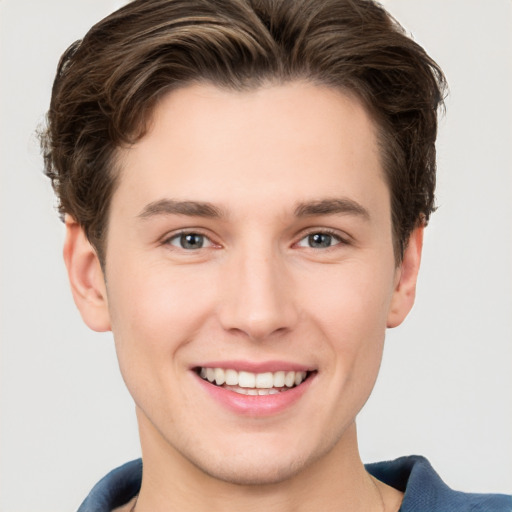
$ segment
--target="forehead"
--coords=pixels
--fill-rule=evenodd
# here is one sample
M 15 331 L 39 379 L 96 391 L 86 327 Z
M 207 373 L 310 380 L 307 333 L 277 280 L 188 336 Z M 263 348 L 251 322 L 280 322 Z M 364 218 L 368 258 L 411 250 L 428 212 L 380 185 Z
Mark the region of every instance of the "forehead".
M 223 89 L 207 84 L 192 85 L 172 92 L 162 99 L 155 109 L 147 134 L 131 148 L 120 150 L 121 177 L 119 187 L 113 199 L 113 208 L 117 198 L 129 193 L 132 202 L 142 207 L 150 202 L 164 198 L 199 200 L 248 208 L 252 205 L 261 209 L 261 203 L 270 204 L 292 205 L 298 202 L 348 194 L 359 201 L 373 201 L 375 194 L 387 195 L 379 154 L 375 124 L 358 100 L 329 87 L 298 82 L 279 85 L 270 85 L 242 92 Z

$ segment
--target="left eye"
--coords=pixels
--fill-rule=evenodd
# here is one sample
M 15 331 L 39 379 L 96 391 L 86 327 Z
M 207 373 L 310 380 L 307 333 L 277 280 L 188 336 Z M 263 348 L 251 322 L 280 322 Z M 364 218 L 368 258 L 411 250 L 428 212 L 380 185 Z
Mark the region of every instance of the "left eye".
M 311 233 L 300 240 L 298 244 L 299 247 L 307 247 L 317 249 L 328 248 L 336 245 L 342 242 L 341 238 L 333 234 L 322 232 L 314 232 L 316 233 Z
M 167 243 L 172 246 L 187 250 L 195 250 L 207 247 L 211 247 L 213 245 L 209 238 L 199 233 L 182 233 L 174 236 L 168 239 Z

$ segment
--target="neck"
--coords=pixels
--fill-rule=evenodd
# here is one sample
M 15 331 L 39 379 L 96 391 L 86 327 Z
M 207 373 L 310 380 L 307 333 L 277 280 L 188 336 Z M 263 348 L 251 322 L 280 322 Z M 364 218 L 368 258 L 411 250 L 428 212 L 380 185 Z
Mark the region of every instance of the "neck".
M 341 510 L 353 512 L 365 511 L 380 512 L 386 508 L 384 502 L 389 493 L 383 484 L 375 481 L 365 470 L 358 453 L 355 423 L 350 425 L 333 449 L 290 477 L 280 481 L 259 485 L 243 485 L 220 480 L 207 474 L 176 451 L 158 434 L 150 423 L 139 414 L 139 424 L 144 464 L 142 485 L 136 506 L 136 512 L 168 512 L 175 509 L 184 512 L 203 510 L 229 512 L 233 511 L 300 512 L 315 510 Z

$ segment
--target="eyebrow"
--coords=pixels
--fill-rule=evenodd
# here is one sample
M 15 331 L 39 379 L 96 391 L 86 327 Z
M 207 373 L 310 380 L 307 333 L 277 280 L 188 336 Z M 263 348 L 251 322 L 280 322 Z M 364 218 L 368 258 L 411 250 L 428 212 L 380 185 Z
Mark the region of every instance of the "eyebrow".
M 225 218 L 227 215 L 223 210 L 209 202 L 191 201 L 178 201 L 170 199 L 162 199 L 150 203 L 144 207 L 138 217 L 144 219 L 160 215 L 177 215 L 192 216 L 208 218 Z M 296 207 L 294 211 L 294 215 L 299 218 L 316 216 L 341 214 L 344 215 L 356 215 L 368 220 L 370 217 L 368 210 L 354 200 L 346 198 L 335 198 L 300 202 Z
M 176 215 L 193 216 L 209 218 L 218 218 L 225 217 L 225 213 L 219 208 L 212 204 L 207 202 L 189 201 L 178 201 L 170 199 L 162 199 L 150 203 L 146 205 L 138 217 L 144 219 L 159 215 Z
M 370 220 L 370 215 L 367 209 L 352 199 L 346 198 L 333 198 L 314 201 L 303 202 L 298 204 L 294 212 L 296 217 L 305 217 L 326 215 L 343 214 L 359 216 L 366 220 Z

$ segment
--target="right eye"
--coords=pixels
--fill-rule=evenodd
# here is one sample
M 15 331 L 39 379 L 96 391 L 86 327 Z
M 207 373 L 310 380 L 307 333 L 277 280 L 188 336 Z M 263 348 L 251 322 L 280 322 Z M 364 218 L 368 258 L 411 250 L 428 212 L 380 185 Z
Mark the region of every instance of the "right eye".
M 174 247 L 189 251 L 196 250 L 208 247 L 212 247 L 213 244 L 209 238 L 202 234 L 194 232 L 183 232 L 178 234 L 174 235 L 166 240 L 165 243 Z

